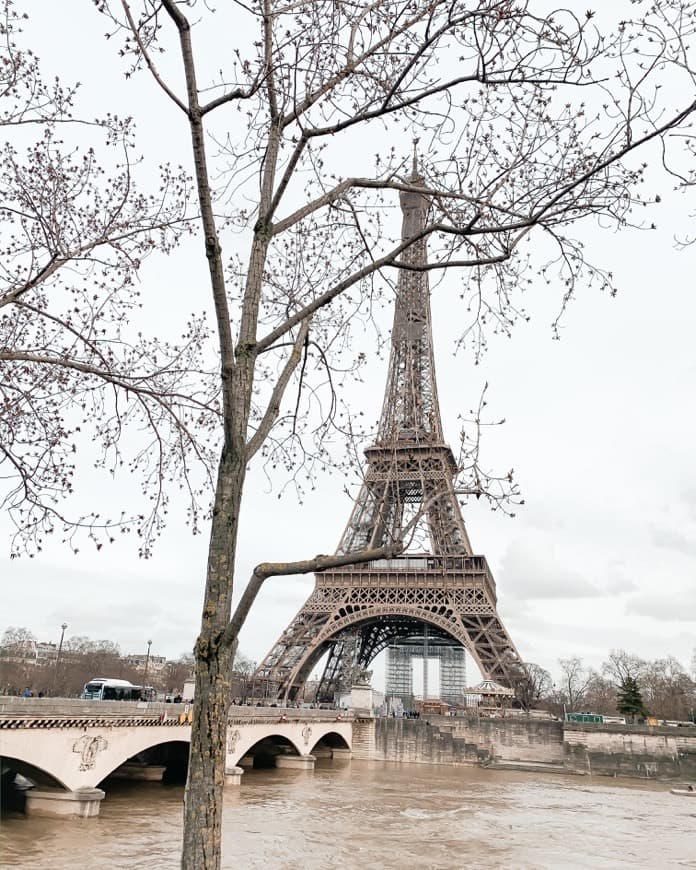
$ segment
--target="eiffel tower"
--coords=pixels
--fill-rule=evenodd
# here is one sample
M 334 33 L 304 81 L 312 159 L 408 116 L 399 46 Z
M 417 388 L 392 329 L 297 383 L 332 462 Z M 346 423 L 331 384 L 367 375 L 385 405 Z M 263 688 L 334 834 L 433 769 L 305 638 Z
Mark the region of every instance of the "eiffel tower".
M 473 554 L 454 486 L 457 466 L 452 450 L 444 441 L 435 375 L 429 292 L 426 239 L 417 237 L 425 226 L 429 205 L 428 197 L 411 189 L 400 194 L 403 240 L 416 239 L 401 255 L 406 268 L 399 269 L 387 384 L 375 443 L 365 451 L 367 464 L 363 483 L 336 553 L 345 554 L 407 540 L 407 549 L 400 557 L 328 569 L 315 575 L 315 589 L 258 668 L 255 677 L 267 696 L 290 702 L 297 697 L 318 661 L 329 652 L 316 696 L 319 701 L 332 701 L 336 692 L 348 689 L 358 673 L 365 671 L 376 655 L 396 640 L 421 637 L 426 626 L 428 636 L 441 645 L 467 649 L 484 677 L 511 687 L 524 676 L 524 666 L 496 611 L 496 586 L 484 556 Z M 424 184 L 414 155 L 412 187 Z

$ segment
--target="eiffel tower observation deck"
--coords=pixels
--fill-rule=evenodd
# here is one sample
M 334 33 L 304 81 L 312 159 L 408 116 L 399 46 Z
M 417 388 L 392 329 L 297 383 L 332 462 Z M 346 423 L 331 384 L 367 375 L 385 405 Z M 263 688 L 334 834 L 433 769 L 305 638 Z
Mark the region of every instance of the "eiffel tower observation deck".
M 440 644 L 468 650 L 484 677 L 510 687 L 525 673 L 520 658 L 497 612 L 496 586 L 485 557 L 473 553 L 456 493 L 457 462 L 444 440 L 435 374 L 427 261 L 427 240 L 422 236 L 429 208 L 429 197 L 417 189 L 424 184 L 415 160 L 409 184 L 413 189 L 401 192 L 402 240 L 415 240 L 403 253 L 398 277 L 387 384 L 375 442 L 365 451 L 366 465 L 363 483 L 336 552 L 341 555 L 404 541 L 406 548 L 400 557 L 350 565 L 315 574 L 315 589 L 256 671 L 256 683 L 266 696 L 290 701 L 298 696 L 314 667 L 328 653 L 316 700 L 333 701 L 336 692 L 345 691 L 381 651 L 395 641 L 422 636 L 424 631 Z

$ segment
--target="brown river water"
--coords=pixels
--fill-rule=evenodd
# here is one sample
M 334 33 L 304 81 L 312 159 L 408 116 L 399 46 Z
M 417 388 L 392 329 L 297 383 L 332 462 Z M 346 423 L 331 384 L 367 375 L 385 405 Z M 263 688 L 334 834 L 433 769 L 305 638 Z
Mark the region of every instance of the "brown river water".
M 696 798 L 674 796 L 666 783 L 424 765 L 353 761 L 340 763 L 318 761 L 314 773 L 290 770 L 250 770 L 244 774 L 242 787 L 225 791 L 222 866 L 228 870 L 306 870 L 410 868 L 518 868 L 523 869 L 628 868 L 634 869 L 696 868 Z M 0 835 L 0 867 L 39 870 L 173 870 L 178 867 L 183 787 L 148 783 L 108 783 L 98 819 L 67 821 L 14 816 L 3 819 Z

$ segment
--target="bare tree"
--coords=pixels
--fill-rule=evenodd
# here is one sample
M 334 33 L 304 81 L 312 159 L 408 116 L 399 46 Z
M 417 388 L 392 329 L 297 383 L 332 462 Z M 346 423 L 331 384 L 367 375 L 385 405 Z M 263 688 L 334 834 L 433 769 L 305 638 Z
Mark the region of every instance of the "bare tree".
M 640 679 L 646 668 L 646 662 L 637 655 L 628 653 L 623 650 L 618 649 L 611 650 L 607 661 L 603 663 L 602 669 L 603 673 L 612 679 L 617 686 L 622 684 L 627 679 Z
M 615 684 L 596 671 L 592 670 L 585 697 L 586 711 L 606 715 L 614 715 L 617 708 L 617 690 Z
M 193 658 L 190 654 L 183 654 L 175 661 L 171 661 L 167 663 L 164 673 L 161 678 L 165 684 L 161 686 L 163 690 L 171 692 L 175 694 L 183 689 L 185 680 L 190 679 L 193 672 L 194 665 Z
M 4 632 L 0 644 L 0 651 L 4 657 L 8 658 L 12 657 L 23 658 L 32 655 L 36 641 L 36 637 L 32 631 L 25 627 L 21 627 L 9 626 Z
M 154 252 L 168 253 L 186 230 L 187 174 L 163 163 L 154 195 L 138 191 L 132 120 L 107 114 L 103 120 L 87 121 L 72 114 L 77 88 L 43 81 L 36 55 L 16 43 L 23 17 L 9 0 L 0 3 L 0 127 L 2 131 L 0 177 L 0 458 L 5 478 L 0 503 L 17 528 L 11 555 L 40 552 L 45 536 L 56 533 L 73 542 L 77 531 L 85 530 L 99 548 L 119 532 L 135 529 L 145 556 L 166 512 L 168 482 L 181 483 L 189 493 L 194 524 L 198 508 L 196 487 L 189 474 L 192 461 L 208 461 L 204 439 L 192 437 L 191 428 L 218 422 L 214 388 L 208 390 L 197 359 L 205 329 L 198 317 L 184 328 L 184 339 L 175 346 L 138 332 L 128 321 L 140 304 L 136 280 L 142 261 Z M 69 507 L 77 461 L 85 448 L 107 472 L 129 467 L 149 496 L 146 508 L 131 512 L 74 514 Z M 131 435 L 127 450 L 122 450 L 124 431 Z
M 65 639 L 60 662 L 55 661 L 47 667 L 52 668 L 52 673 L 47 673 L 44 678 L 45 688 L 49 689 L 51 694 L 64 697 L 77 697 L 81 694 L 86 683 L 98 676 L 127 679 L 140 684 L 133 669 L 128 667 L 122 658 L 118 644 L 109 640 L 93 640 L 86 636 L 72 636 Z
M 646 706 L 654 716 L 664 719 L 688 720 L 696 707 L 696 691 L 694 682 L 680 662 L 673 657 L 648 661 L 622 650 L 612 650 L 602 668 L 603 674 L 580 669 L 579 681 L 582 685 L 582 699 L 586 709 L 598 713 L 610 715 L 616 710 L 617 696 L 626 686 L 635 685 L 639 688 Z M 564 669 L 569 680 L 576 677 L 575 665 L 579 659 L 566 660 L 570 667 Z
M 642 674 L 641 686 L 645 703 L 652 714 L 663 719 L 686 721 L 690 719 L 696 706 L 696 685 L 679 661 L 670 655 L 669 657 L 648 662 Z
M 541 281 L 561 286 L 561 309 L 583 279 L 611 287 L 610 275 L 589 262 L 572 228 L 584 217 L 601 217 L 616 226 L 639 221 L 645 166 L 632 153 L 664 138 L 695 111 L 691 92 L 681 106 L 662 103 L 659 79 L 679 30 L 640 42 L 645 27 L 622 26 L 615 38 L 600 39 L 591 16 L 560 10 L 542 16 L 526 1 L 478 0 L 474 4 L 388 0 L 367 5 L 341 2 L 233 4 L 232 21 L 194 0 L 95 0 L 120 35 L 129 76 L 144 68 L 180 116 L 182 134 L 190 139 L 198 215 L 210 283 L 198 293 L 213 295 L 217 380 L 211 381 L 200 349 L 208 336 L 198 320 L 190 326 L 183 348 L 128 336 L 124 326 L 134 271 L 145 253 L 175 244 L 185 216 L 185 179 L 167 169 L 160 198 L 132 197 L 132 168 L 126 159 L 101 194 L 90 168 L 67 152 L 55 160 L 51 136 L 31 169 L 12 170 L 13 197 L 7 220 L 36 227 L 33 233 L 9 234 L 12 269 L 0 302 L 15 314 L 4 319 L 0 361 L 13 368 L 3 387 L 13 400 L 0 420 L 12 448 L 4 455 L 18 482 L 9 499 L 22 535 L 36 544 L 54 524 L 110 529 L 114 524 L 95 515 L 74 522 L 57 511 L 54 500 L 70 489 L 73 434 L 111 401 L 96 431 L 109 462 L 119 466 L 123 414 L 145 425 L 153 440 L 130 461 L 155 499 L 147 516 L 122 516 L 115 524 L 136 524 L 146 552 L 161 519 L 169 479 L 185 486 L 195 522 L 205 490 L 190 478 L 191 460 L 217 461 L 201 629 L 196 645 L 196 697 L 185 805 L 183 868 L 219 868 L 220 828 L 231 667 L 244 615 L 264 578 L 342 565 L 347 557 L 322 556 L 287 565 L 260 565 L 234 619 L 231 607 L 239 517 L 247 467 L 254 458 L 281 467 L 301 487 L 303 479 L 334 461 L 326 440 L 355 431 L 340 404 L 340 383 L 365 363 L 352 349 L 353 338 L 390 297 L 396 268 L 412 268 L 401 256 L 415 239 L 400 240 L 387 214 L 400 191 L 415 191 L 430 200 L 430 220 L 420 236 L 430 239 L 430 270 L 466 269 L 461 332 L 481 348 L 488 328 L 508 330 L 523 313 L 520 294 L 533 268 Z M 81 223 L 53 216 L 60 194 L 38 209 L 34 200 L 67 172 L 85 198 Z M 130 125 L 110 119 L 97 128 L 129 154 Z M 405 135 L 420 139 L 419 175 L 412 174 L 409 156 L 393 144 Z M 194 39 L 210 37 L 210 25 L 226 37 L 221 57 Z M 481 477 L 469 464 L 461 490 L 482 494 Z M 396 540 L 390 548 L 350 555 L 351 563 L 399 551 L 404 543 Z M 55 293 L 55 276 L 66 262 L 79 271 Z M 70 429 L 62 405 L 84 406 L 84 417 Z M 51 131 L 61 103 L 43 121 Z M 217 171 L 211 167 L 211 142 L 218 151 Z M 174 51 L 181 67 L 171 70 Z
M 246 704 L 252 682 L 252 677 L 256 668 L 256 663 L 247 657 L 237 652 L 234 659 L 232 677 L 232 693 L 233 697 L 239 698 L 242 704 Z
M 524 666 L 524 671 L 514 686 L 517 698 L 523 709 L 527 711 L 533 708 L 542 700 L 547 700 L 552 690 L 553 683 L 550 673 L 545 669 L 536 663 L 526 662 Z
M 25 686 L 34 684 L 33 675 L 36 647 L 36 636 L 26 627 L 9 626 L 4 632 L 0 644 L 0 658 L 2 679 L 0 690 L 4 694 L 18 694 Z
M 584 667 L 581 659 L 576 656 L 566 659 L 560 659 L 561 679 L 559 687 L 562 699 L 561 703 L 567 704 L 568 711 L 578 711 L 583 703 L 589 686 L 592 680 L 592 672 Z

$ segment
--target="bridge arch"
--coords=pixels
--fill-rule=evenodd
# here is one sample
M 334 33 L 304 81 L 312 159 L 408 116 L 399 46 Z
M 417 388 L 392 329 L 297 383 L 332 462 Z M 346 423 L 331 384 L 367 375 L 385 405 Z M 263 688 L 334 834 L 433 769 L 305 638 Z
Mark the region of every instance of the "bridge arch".
M 35 742 L 24 739 L 21 730 L 3 733 L 3 745 L 0 760 L 4 771 L 6 767 L 30 779 L 38 785 L 68 792 L 80 786 L 82 782 L 77 782 L 59 756 L 54 750 L 53 741 L 50 736 L 39 745 Z
M 50 771 L 38 766 L 27 758 L 22 758 L 4 754 L 0 759 L 2 770 L 3 790 L 7 787 L 9 780 L 14 778 L 16 773 L 30 780 L 38 786 L 68 790 L 66 783 Z
M 258 720 L 252 723 L 245 723 L 240 720 L 229 722 L 227 736 L 227 751 L 226 764 L 228 768 L 239 765 L 242 760 L 247 759 L 243 766 L 248 766 L 250 755 L 268 755 L 282 754 L 304 757 L 312 754 L 312 749 L 317 746 L 326 735 L 332 734 L 328 744 L 338 749 L 350 750 L 352 735 L 352 720 L 342 720 L 340 714 L 332 714 L 330 721 L 313 717 L 295 718 L 288 710 L 288 718 L 283 714 L 279 720 L 271 721 Z
M 171 747 L 183 744 L 190 745 L 190 727 L 187 734 L 164 734 L 151 733 L 151 729 L 138 729 L 141 733 L 132 734 L 129 739 L 114 747 L 105 760 L 105 763 L 100 765 L 98 773 L 102 778 L 94 785 L 98 785 L 110 776 L 124 764 L 139 756 L 160 748 Z
M 98 785 L 103 788 L 107 788 L 104 782 L 116 774 L 116 778 L 141 779 L 155 779 L 170 783 L 174 782 L 181 783 L 185 782 L 188 767 L 190 740 L 173 739 L 159 741 L 143 749 L 138 750 L 122 761 L 111 759 L 111 769 Z M 147 768 L 159 768 L 159 774 L 151 769 L 147 775 Z
M 350 751 L 351 747 L 345 737 L 337 731 L 331 730 L 320 736 L 315 742 L 311 744 L 310 754 L 315 754 L 316 751 L 323 748 L 331 750 L 336 749 Z
M 252 765 L 247 764 L 243 766 L 273 766 L 270 761 L 274 761 L 276 755 L 287 754 L 300 756 L 307 753 L 303 751 L 296 739 L 285 728 L 283 733 L 278 729 L 251 729 L 249 734 L 246 729 L 243 735 L 230 723 L 227 738 L 228 752 L 227 765 L 232 766 L 239 765 L 242 760 L 253 758 Z
M 67 791 L 95 787 L 122 764 L 142 752 L 162 744 L 184 741 L 190 743 L 190 725 L 177 724 L 169 726 L 154 724 L 143 727 L 135 718 L 132 725 L 111 725 L 95 717 L 94 724 L 90 727 L 65 723 L 64 727 L 40 728 L 33 727 L 1 729 L 2 756 L 18 759 L 52 776 Z

